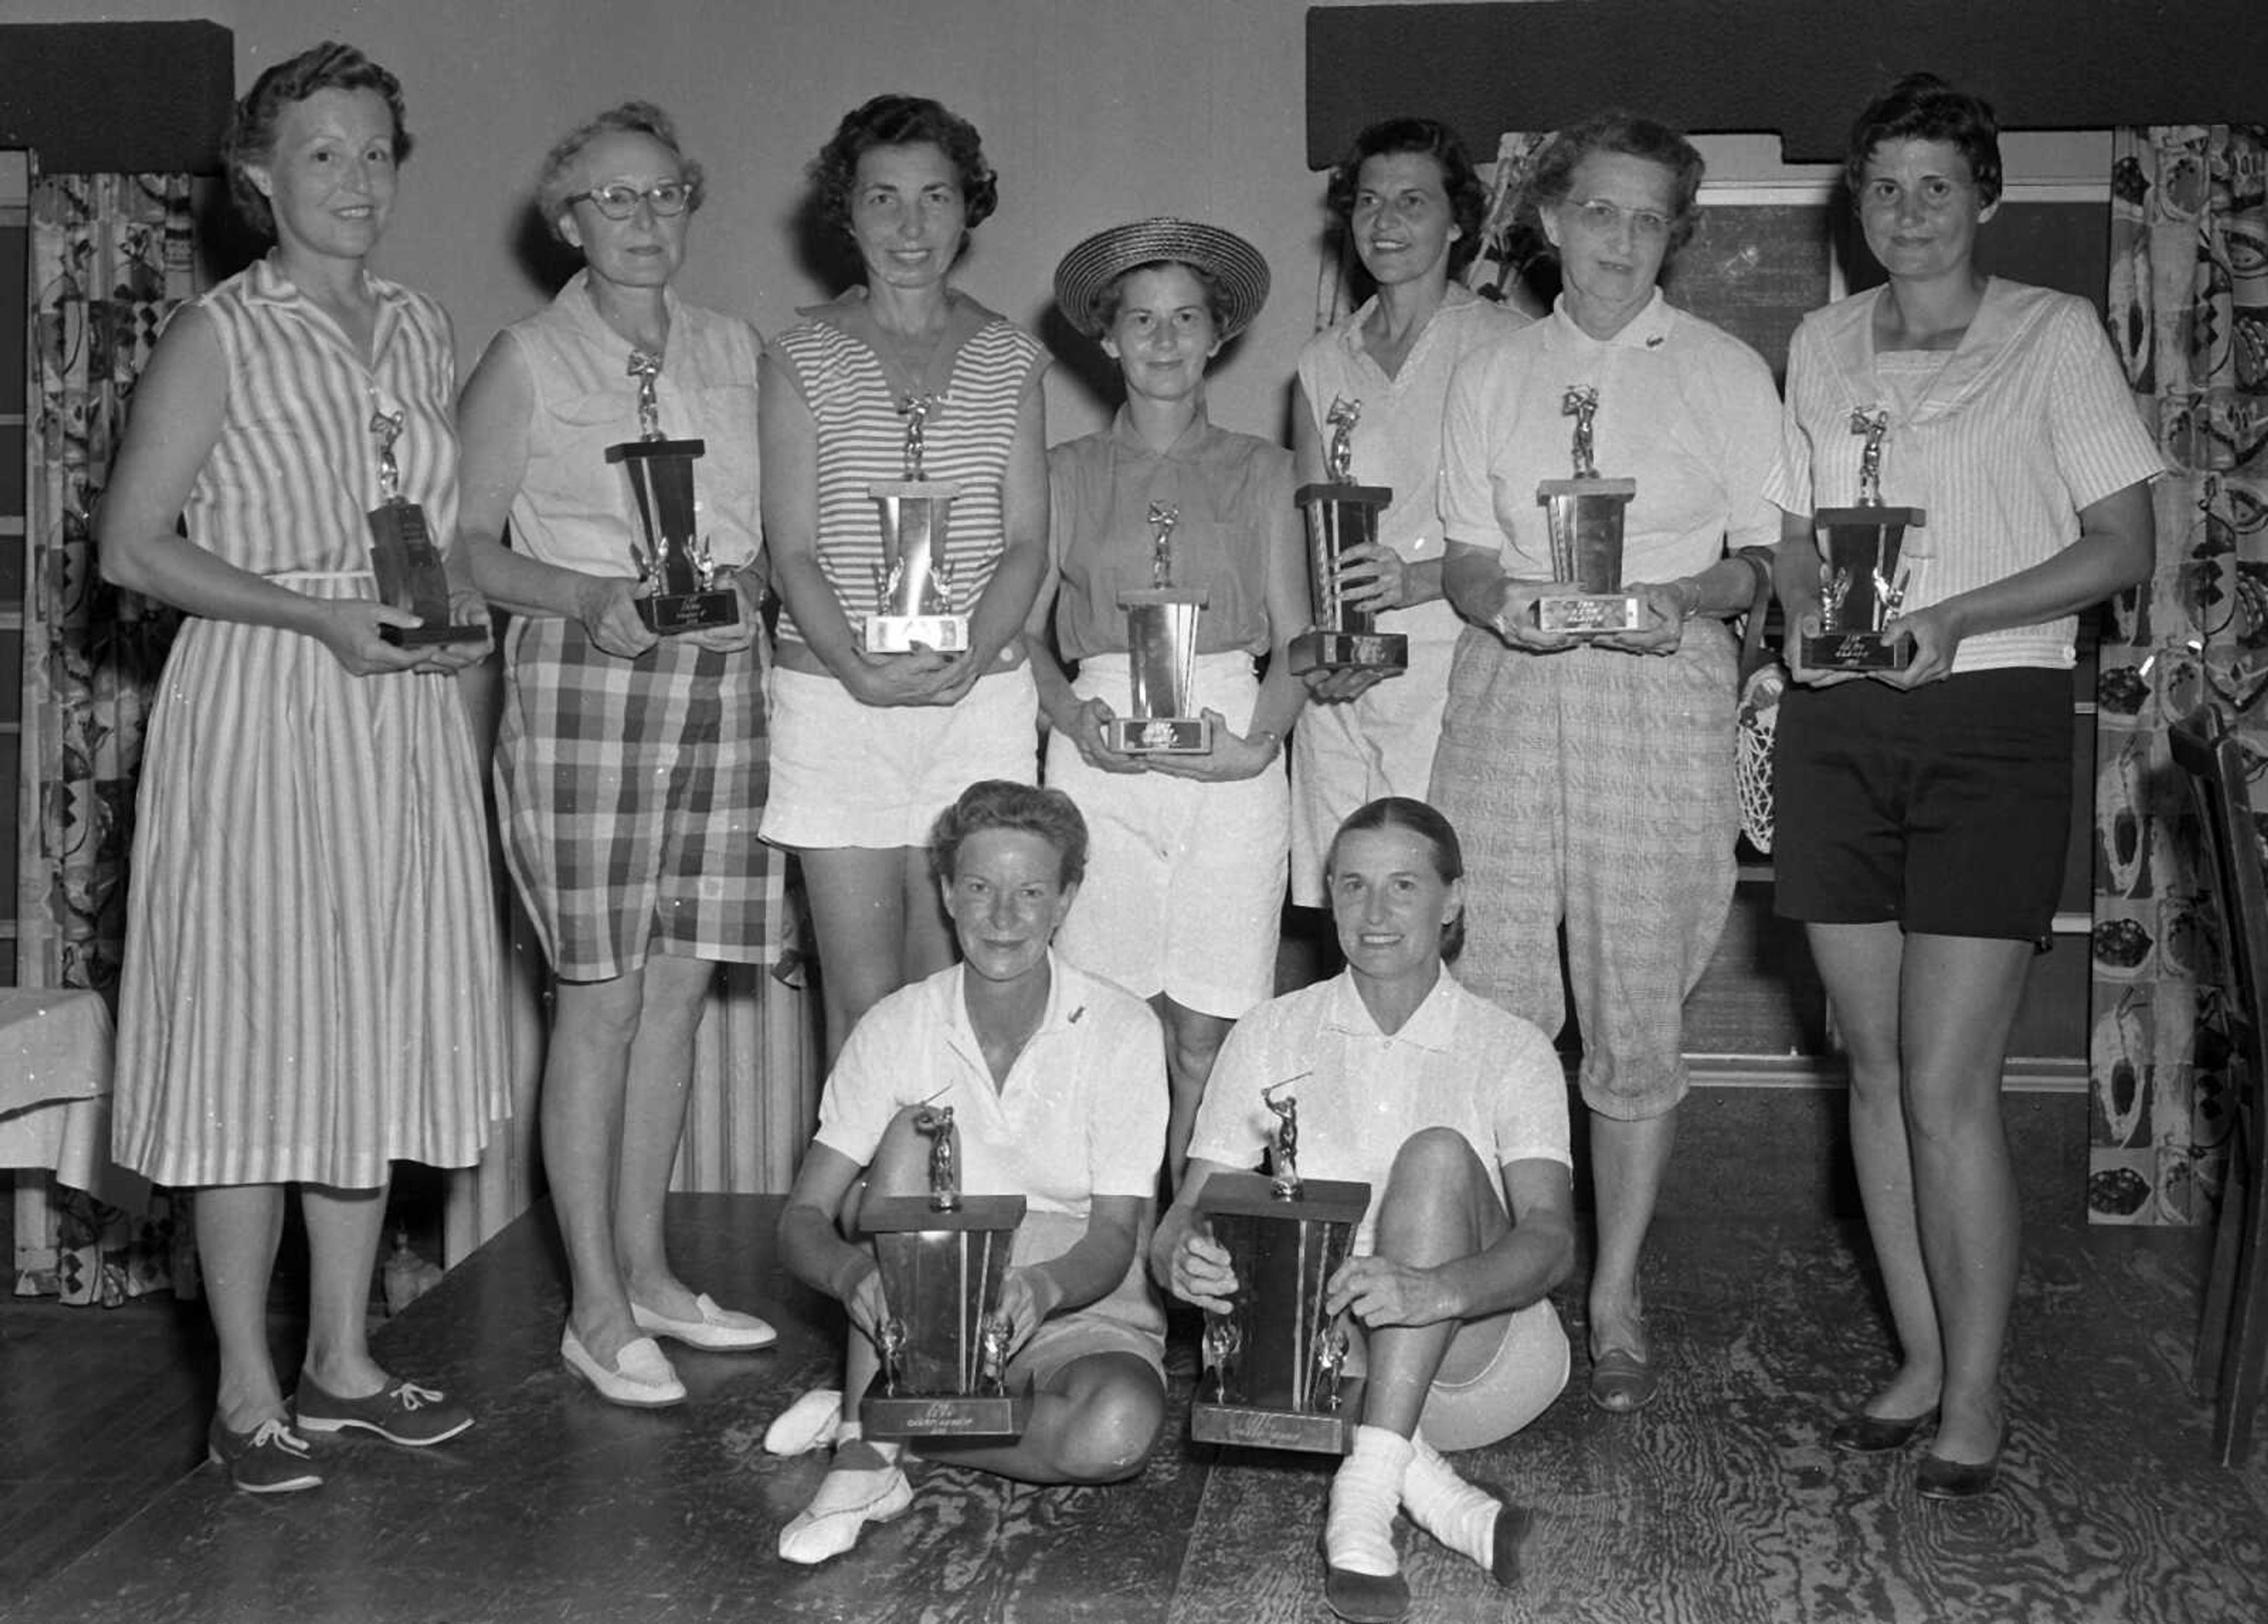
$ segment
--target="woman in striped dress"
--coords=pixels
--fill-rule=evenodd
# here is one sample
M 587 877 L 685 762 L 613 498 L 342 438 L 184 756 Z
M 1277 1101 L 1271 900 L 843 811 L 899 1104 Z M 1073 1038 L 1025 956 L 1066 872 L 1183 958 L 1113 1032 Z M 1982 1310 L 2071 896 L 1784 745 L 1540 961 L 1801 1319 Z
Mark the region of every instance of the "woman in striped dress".
M 770 1326 L 691 1290 L 668 1265 L 663 1203 L 680 1147 L 702 1010 L 719 962 L 757 962 L 770 953 L 784 859 L 754 838 L 764 794 L 755 329 L 743 320 L 682 303 L 672 290 L 703 184 L 661 108 L 635 100 L 606 111 L 559 141 L 547 158 L 536 200 L 546 224 L 586 261 L 549 307 L 504 329 L 475 370 L 461 404 L 465 549 L 484 593 L 514 613 L 505 641 L 507 694 L 496 761 L 506 858 L 556 977 L 541 1107 L 544 1162 L 571 1275 L 571 1306 L 560 1343 L 564 1362 L 610 1400 L 642 1407 L 675 1404 L 687 1393 L 655 1336 L 711 1350 L 752 1350 L 774 1340 Z M 706 443 L 694 470 L 703 548 L 740 592 L 738 622 L 659 638 L 639 616 L 630 486 L 608 448 L 639 438 L 646 403 L 660 432 Z
M 771 692 L 772 767 L 762 837 L 799 853 L 818 937 L 829 1066 L 860 1015 L 881 996 L 953 962 L 953 938 L 925 859 L 929 827 L 971 781 L 1036 781 L 1036 702 L 1020 633 L 1045 566 L 1044 350 L 1029 334 L 951 288 L 949 276 L 973 229 L 993 211 L 998 192 L 975 128 L 931 99 L 889 94 L 849 113 L 812 166 L 821 215 L 851 238 L 865 279 L 772 341 L 760 365 L 764 525 L 775 583 L 784 603 Z M 860 636 L 886 572 L 885 540 L 873 486 L 905 478 L 909 430 L 923 437 L 924 477 L 955 482 L 942 569 L 953 609 L 969 617 L 964 652 L 866 653 Z
M 389 438 L 401 491 L 446 538 L 455 519 L 454 357 L 447 318 L 432 300 L 370 275 L 364 262 L 387 225 L 408 140 L 398 81 L 350 47 L 325 44 L 266 71 L 234 113 L 226 148 L 235 199 L 276 246 L 173 320 L 144 374 L 98 529 L 105 578 L 188 612 L 152 708 L 144 768 L 121 1001 L 114 1156 L 158 1184 L 194 1188 L 197 1241 L 222 1359 L 210 1450 L 241 1489 L 278 1493 L 319 1483 L 304 1434 L 359 1427 L 407 1445 L 437 1443 L 472 1424 L 463 1408 L 374 1364 L 364 1319 L 392 1160 L 456 1167 L 474 1162 L 506 1104 L 490 892 L 478 771 L 454 671 L 482 654 L 484 643 L 396 648 L 379 634 L 416 618 L 374 601 L 367 513 L 382 502 L 381 448 Z M 308 1344 L 289 1421 L 268 1347 L 265 1306 L 288 1183 L 299 1183 L 312 1267 Z M 453 567 L 452 620 L 483 622 L 485 606 Z

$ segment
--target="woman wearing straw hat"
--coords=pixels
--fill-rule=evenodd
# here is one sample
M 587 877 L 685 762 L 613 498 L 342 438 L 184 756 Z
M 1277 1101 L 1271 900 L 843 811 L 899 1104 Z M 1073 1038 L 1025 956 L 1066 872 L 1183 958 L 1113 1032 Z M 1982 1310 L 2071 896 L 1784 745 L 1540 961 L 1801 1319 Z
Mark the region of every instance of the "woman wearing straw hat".
M 1289 841 L 1288 786 L 1278 760 L 1304 694 L 1283 653 L 1309 617 L 1290 457 L 1280 446 L 1213 426 L 1204 407 L 1208 362 L 1256 317 L 1268 292 L 1268 266 L 1250 244 L 1219 228 L 1173 218 L 1116 226 L 1079 243 L 1057 268 L 1057 305 L 1120 365 L 1126 400 L 1110 427 L 1050 451 L 1050 572 L 1033 616 L 1033 671 L 1051 729 L 1047 780 L 1078 800 L 1093 830 L 1094 851 L 1081 899 L 1060 934 L 1065 958 L 1151 1000 L 1165 1025 L 1172 1107 L 1167 1157 L 1177 1171 L 1215 1054 L 1236 1018 L 1270 996 Z M 1202 754 L 1128 753 L 1112 747 L 1107 724 L 1130 700 L 1129 629 L 1120 592 L 1152 586 L 1160 553 L 1168 555 L 1172 585 L 1206 594 L 1197 622 L 1189 709 L 1211 721 L 1211 750 Z M 1255 677 L 1256 656 L 1271 654 L 1266 681 Z

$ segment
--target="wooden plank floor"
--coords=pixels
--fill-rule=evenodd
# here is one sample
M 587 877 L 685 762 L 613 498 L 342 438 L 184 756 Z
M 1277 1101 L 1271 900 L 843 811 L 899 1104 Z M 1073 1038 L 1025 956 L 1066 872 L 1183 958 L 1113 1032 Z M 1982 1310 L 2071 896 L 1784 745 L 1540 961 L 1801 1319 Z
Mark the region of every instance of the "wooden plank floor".
M 166 1484 L 97 1545 L 70 1559 L 13 1550 L 0 1616 L 29 1621 L 280 1620 L 512 1624 L 519 1620 L 1115 1620 L 1236 1624 L 1325 1618 L 1315 1548 L 1326 1478 L 1312 1461 L 1202 1451 L 1184 1443 L 1190 1359 L 1177 1348 L 1172 1430 L 1138 1481 L 1112 1489 L 1038 1490 L 954 1469 L 917 1468 L 915 1510 L 820 1570 L 792 1569 L 775 1556 L 776 1531 L 808 1497 L 822 1463 L 765 1457 L 758 1440 L 777 1408 L 832 1370 L 839 1320 L 778 1273 L 770 1242 L 777 1198 L 675 1197 L 672 1246 L 689 1280 L 731 1303 L 761 1304 L 783 1324 L 781 1345 L 756 1356 L 683 1356 L 692 1401 L 677 1411 L 640 1415 L 604 1405 L 559 1367 L 560 1272 L 546 1215 L 526 1216 L 381 1334 L 383 1359 L 473 1400 L 482 1423 L 459 1443 L 421 1454 L 369 1441 L 319 1444 L 329 1482 L 320 1492 L 266 1501 L 233 1493 L 210 1466 L 179 1475 L 183 1426 L 202 1427 L 190 1372 L 163 1394 L 75 1424 L 147 1431 Z M 2001 1494 L 1967 1506 L 1926 1506 L 1911 1491 L 1909 1461 L 1835 1456 L 1824 1427 L 1879 1369 L 1882 1333 L 1847 1228 L 1808 1222 L 1680 1219 L 1660 1225 L 1647 1282 L 1670 1379 L 1660 1401 L 1638 1418 L 1607 1417 L 1573 1389 L 1526 1435 L 1459 1462 L 1538 1510 L 1523 1584 L 1509 1592 L 1406 1528 L 1403 1546 L 1422 1619 L 1734 1624 L 1779 1620 L 2174 1624 L 2253 1624 L 2268 1614 L 2268 1464 L 2231 1473 L 2208 1464 L 2208 1418 L 2185 1382 L 2196 1277 L 2194 1236 L 2065 1229 L 2031 1238 L 2010 1365 L 2014 1430 Z M 55 1437 L 26 1437 L 7 1400 L 34 1344 L 11 1319 L 0 1342 L 0 1436 L 54 1456 Z M 11 1446 L 0 1490 L 76 1497 L 86 1486 Z

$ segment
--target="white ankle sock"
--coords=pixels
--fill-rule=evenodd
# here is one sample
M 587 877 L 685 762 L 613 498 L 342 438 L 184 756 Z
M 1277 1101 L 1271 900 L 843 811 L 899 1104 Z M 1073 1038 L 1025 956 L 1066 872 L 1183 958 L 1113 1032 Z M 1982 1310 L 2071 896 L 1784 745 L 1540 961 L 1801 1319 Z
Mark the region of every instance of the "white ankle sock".
M 1411 1442 L 1384 1428 L 1361 1424 L 1356 1430 L 1353 1450 L 1336 1473 L 1330 1488 L 1325 1533 L 1326 1554 L 1329 1565 L 1351 1572 L 1381 1576 L 1399 1572 L 1392 1536 L 1393 1519 L 1401 1497 L 1402 1479 L 1411 1455 Z
M 1401 1499 L 1413 1521 L 1448 1548 L 1459 1552 L 1485 1569 L 1493 1562 L 1496 1520 L 1502 1508 L 1499 1500 L 1462 1479 L 1455 1471 L 1420 1435 L 1412 1440 L 1413 1453 L 1402 1481 Z

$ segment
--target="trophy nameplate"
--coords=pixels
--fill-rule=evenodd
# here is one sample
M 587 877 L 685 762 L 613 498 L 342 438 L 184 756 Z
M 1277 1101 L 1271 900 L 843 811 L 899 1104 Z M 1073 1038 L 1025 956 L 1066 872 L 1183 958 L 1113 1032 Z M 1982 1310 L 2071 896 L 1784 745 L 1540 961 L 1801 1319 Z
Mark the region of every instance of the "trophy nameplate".
M 1853 410 L 1851 431 L 1867 436 L 1860 463 L 1860 494 L 1857 506 L 1818 509 L 1812 518 L 1821 556 L 1822 630 L 1800 638 L 1801 662 L 1811 669 L 1864 672 L 1899 670 L 1911 664 L 1914 651 L 1911 638 L 1885 638 L 1881 628 L 1898 614 L 1908 584 L 1902 557 L 1905 531 L 1926 526 L 1924 509 L 1883 505 L 1880 486 L 1882 445 L 1889 427 L 1889 412 L 1880 408 Z
M 998 1308 L 1014 1236 L 1027 1207 L 1024 1196 L 963 1196 L 959 1190 L 954 1128 L 950 1108 L 920 1113 L 916 1128 L 932 1137 L 929 1195 L 870 1198 L 861 1205 L 858 1227 L 874 1244 L 887 1315 L 878 1341 L 882 1366 L 859 1404 L 862 1428 L 871 1437 L 1014 1437 L 1021 1436 L 1032 1407 L 1029 1393 L 1010 1394 L 1005 1386 L 1008 1328 Z
M 1343 1375 L 1349 1334 L 1324 1308 L 1328 1282 L 1349 1255 L 1353 1236 L 1369 1204 L 1370 1186 L 1358 1181 L 1303 1180 L 1297 1169 L 1297 1100 L 1278 1093 L 1281 1083 L 1263 1091 L 1263 1099 L 1278 1117 L 1270 1176 L 1241 1172 L 1215 1174 L 1206 1181 L 1196 1201 L 1213 1239 L 1226 1250 L 1237 1282 L 1227 1313 L 1209 1312 L 1200 1345 L 1204 1363 L 1192 1409 L 1191 1434 L 1199 1442 L 1336 1454 L 1349 1452 L 1361 1415 L 1361 1379 Z
M 1113 717 L 1104 725 L 1105 741 L 1109 749 L 1123 753 L 1210 754 L 1212 746 L 1211 721 L 1191 712 L 1198 619 L 1210 599 L 1205 590 L 1173 587 L 1170 534 L 1179 521 L 1178 507 L 1152 502 L 1147 517 L 1153 528 L 1152 586 L 1120 592 L 1118 601 L 1127 615 L 1130 713 Z
M 869 483 L 867 489 L 879 511 L 885 562 L 874 570 L 878 607 L 865 618 L 863 648 L 869 654 L 905 653 L 924 649 L 942 653 L 961 653 L 969 647 L 969 615 L 955 609 L 944 555 L 952 501 L 961 493 L 960 482 L 924 477 L 925 419 L 939 403 L 937 395 L 908 395 L 898 408 L 906 421 L 902 479 Z
M 705 537 L 698 537 L 693 462 L 705 453 L 703 439 L 666 439 L 659 430 L 656 382 L 662 365 L 660 358 L 634 349 L 627 372 L 637 379 L 641 438 L 606 448 L 605 460 L 623 469 L 636 523 L 630 548 L 641 586 L 633 601 L 643 624 L 659 635 L 669 636 L 737 623 L 740 618 L 738 590 L 718 584 L 725 572 L 713 562 Z
M 1553 579 L 1575 584 L 1576 592 L 1540 595 L 1534 606 L 1538 629 L 1566 636 L 1587 637 L 1637 631 L 1646 624 L 1645 607 L 1638 596 L 1621 592 L 1625 511 L 1636 491 L 1634 480 L 1600 477 L 1594 457 L 1594 423 L 1599 395 L 1595 387 L 1570 386 L 1563 396 L 1562 414 L 1577 419 L 1572 438 L 1573 477 L 1540 482 L 1535 500 L 1546 509 Z
M 383 501 L 366 515 L 372 536 L 371 559 L 379 599 L 385 605 L 418 615 L 420 624 L 409 628 L 387 624 L 378 627 L 379 637 L 394 646 L 408 647 L 483 641 L 490 634 L 486 624 L 450 623 L 450 594 L 444 560 L 432 539 L 424 509 L 401 495 L 399 463 L 393 447 L 404 423 L 402 413 L 375 412 L 370 426 L 379 440 L 379 474 Z
M 1375 611 L 1345 604 L 1337 575 L 1346 550 L 1377 542 L 1379 516 L 1392 502 L 1391 488 L 1357 484 L 1351 478 L 1351 434 L 1360 416 L 1360 401 L 1335 400 L 1326 418 L 1335 430 L 1326 460 L 1326 480 L 1300 487 L 1294 497 L 1303 514 L 1308 543 L 1308 571 L 1317 624 L 1292 639 L 1287 652 L 1290 669 L 1296 675 L 1316 670 L 1364 669 L 1394 672 L 1408 669 L 1408 636 L 1378 631 Z

